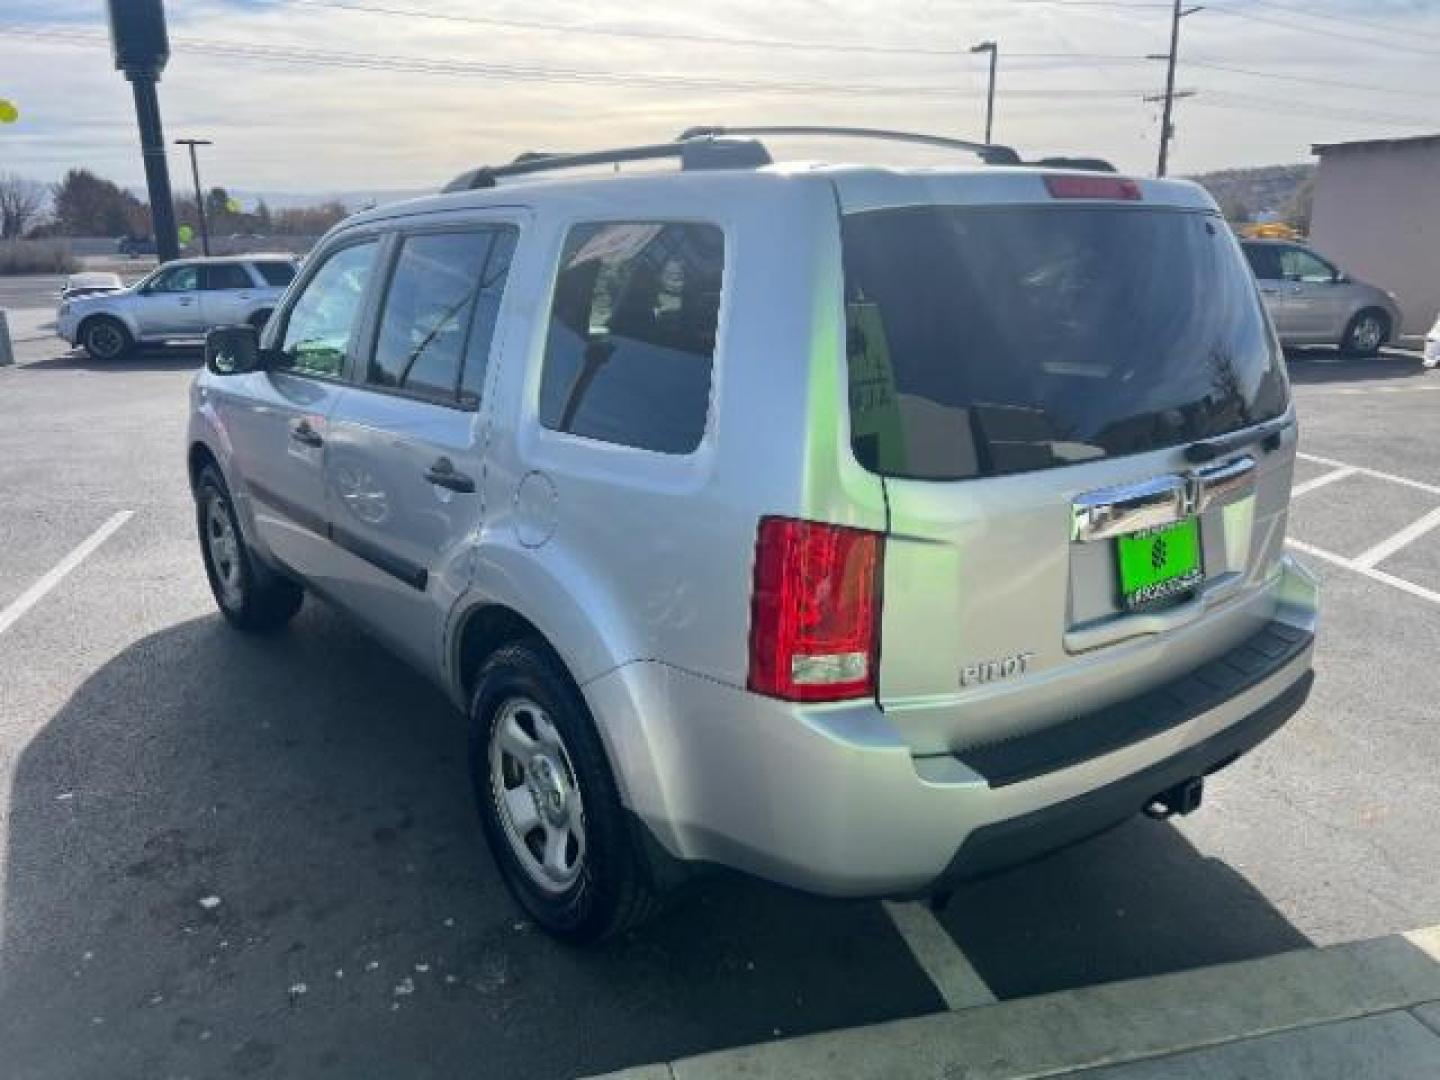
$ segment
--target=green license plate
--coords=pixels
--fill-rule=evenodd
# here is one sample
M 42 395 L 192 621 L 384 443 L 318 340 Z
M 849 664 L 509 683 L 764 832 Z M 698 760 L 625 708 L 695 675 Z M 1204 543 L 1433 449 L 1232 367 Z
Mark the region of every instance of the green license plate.
M 1181 522 L 1119 537 L 1117 547 L 1122 606 L 1127 610 L 1135 610 L 1195 588 L 1203 578 L 1197 520 L 1192 518 Z

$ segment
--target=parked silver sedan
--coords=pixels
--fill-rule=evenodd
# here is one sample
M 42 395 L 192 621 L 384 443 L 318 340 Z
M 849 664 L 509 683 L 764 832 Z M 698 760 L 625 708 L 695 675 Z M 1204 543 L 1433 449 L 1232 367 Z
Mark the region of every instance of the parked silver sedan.
M 72 345 L 81 345 L 94 360 L 109 361 L 122 359 L 137 343 L 203 339 L 206 332 L 216 326 L 246 323 L 262 327 L 297 271 L 298 259 L 291 254 L 182 259 L 166 263 L 133 285 L 108 292 L 61 301 L 57 314 L 57 333 Z
M 1394 295 L 1375 286 L 1357 281 L 1310 248 L 1288 241 L 1252 239 L 1241 244 L 1257 280 L 1266 307 L 1284 345 L 1334 344 L 1350 356 L 1374 356 L 1402 326 L 1402 317 Z

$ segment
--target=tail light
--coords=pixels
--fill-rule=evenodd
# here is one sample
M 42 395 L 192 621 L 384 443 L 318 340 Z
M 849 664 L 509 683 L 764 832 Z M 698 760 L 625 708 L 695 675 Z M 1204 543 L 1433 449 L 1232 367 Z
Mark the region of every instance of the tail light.
M 880 573 L 883 557 L 883 535 L 870 531 L 768 516 L 760 521 L 757 539 L 750 637 L 749 689 L 766 695 L 794 701 L 831 701 L 873 696 L 876 690 Z

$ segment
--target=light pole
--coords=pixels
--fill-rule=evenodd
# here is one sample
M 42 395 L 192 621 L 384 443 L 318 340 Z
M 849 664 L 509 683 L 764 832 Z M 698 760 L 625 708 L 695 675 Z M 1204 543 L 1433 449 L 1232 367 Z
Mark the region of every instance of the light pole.
M 202 251 L 205 256 L 210 256 L 207 220 L 197 161 L 196 147 L 213 145 L 212 140 L 196 139 L 175 139 L 176 144 L 188 146 L 192 172 L 202 244 Z
M 993 40 L 988 40 L 971 47 L 969 51 L 973 54 L 982 53 L 989 53 L 989 74 L 985 130 L 985 141 L 987 145 L 992 143 L 993 123 L 996 82 L 996 75 L 998 52 L 998 43 Z

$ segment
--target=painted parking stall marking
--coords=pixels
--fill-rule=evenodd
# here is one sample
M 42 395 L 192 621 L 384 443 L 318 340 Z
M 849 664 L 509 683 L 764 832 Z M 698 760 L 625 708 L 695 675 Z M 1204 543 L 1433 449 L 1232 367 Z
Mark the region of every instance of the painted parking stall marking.
M 886 901 L 883 906 L 917 962 L 930 979 L 951 1011 L 995 1003 L 997 999 L 955 941 L 926 905 L 919 903 Z
M 113 515 L 0 613 L 0 635 L 6 631 L 88 557 L 133 516 L 133 511 L 123 510 Z
M 1353 557 L 1339 554 L 1314 544 L 1291 537 L 1285 541 L 1292 549 L 1363 576 L 1432 603 L 1440 604 L 1440 593 L 1380 569 L 1378 564 L 1395 555 L 1416 541 L 1440 528 L 1440 507 L 1437 507 Z M 1333 470 L 1293 486 L 1292 497 L 1300 496 L 1357 475 L 1425 492 L 1440 497 L 1440 487 L 1406 477 L 1307 453 L 1297 453 L 1297 459 L 1329 467 Z

